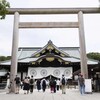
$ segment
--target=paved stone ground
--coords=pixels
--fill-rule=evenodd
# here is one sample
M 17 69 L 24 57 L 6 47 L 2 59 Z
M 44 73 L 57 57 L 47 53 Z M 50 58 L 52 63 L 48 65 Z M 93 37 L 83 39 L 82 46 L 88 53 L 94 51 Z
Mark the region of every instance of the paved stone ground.
M 100 93 L 96 93 L 88 94 L 81 95 L 78 90 L 79 89 L 68 89 L 66 90 L 66 94 L 62 94 L 61 91 L 62 90 L 55 92 L 57 93 L 50 93 L 50 90 L 49 89 L 45 90 L 47 91 L 43 93 L 42 91 L 39 92 L 35 89 L 33 93 L 31 94 L 24 94 L 23 89 L 22 91 L 21 89 L 19 94 L 6 94 L 6 92 L 5 91 L 1 91 L 0 94 L 0 100 L 100 100 Z

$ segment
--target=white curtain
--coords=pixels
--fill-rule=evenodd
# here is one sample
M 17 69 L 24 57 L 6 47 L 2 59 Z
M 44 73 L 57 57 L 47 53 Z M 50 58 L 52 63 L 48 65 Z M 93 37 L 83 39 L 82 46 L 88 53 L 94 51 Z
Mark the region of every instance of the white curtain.
M 28 70 L 28 76 L 29 76 L 33 75 L 35 79 L 40 78 L 46 77 L 50 75 L 53 75 L 55 77 L 61 78 L 62 74 L 64 74 L 66 78 L 71 78 L 72 76 L 72 67 L 66 67 L 68 68 L 60 67 L 55 68 L 53 67 L 46 67 L 48 68 L 44 67 L 37 67 L 39 68 L 35 67 L 36 68 L 29 67 Z

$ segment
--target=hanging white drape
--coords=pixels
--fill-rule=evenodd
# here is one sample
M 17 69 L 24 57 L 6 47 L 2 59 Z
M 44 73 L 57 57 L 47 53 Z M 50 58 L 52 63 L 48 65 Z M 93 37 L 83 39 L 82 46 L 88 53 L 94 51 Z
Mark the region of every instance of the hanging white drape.
M 29 76 L 33 75 L 35 79 L 40 78 L 46 77 L 50 75 L 53 75 L 55 77 L 61 78 L 62 74 L 64 74 L 66 78 L 71 78 L 72 76 L 72 67 L 66 67 L 68 68 L 60 67 L 55 68 L 57 67 L 53 68 L 55 67 L 37 67 L 39 68 L 35 67 L 36 68 L 29 67 L 28 70 L 28 76 Z

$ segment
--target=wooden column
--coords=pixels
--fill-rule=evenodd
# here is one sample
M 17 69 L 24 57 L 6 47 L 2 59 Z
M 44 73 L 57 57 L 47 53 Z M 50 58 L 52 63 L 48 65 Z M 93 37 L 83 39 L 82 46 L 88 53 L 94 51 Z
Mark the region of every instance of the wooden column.
M 14 16 L 14 20 L 13 31 L 13 35 L 12 48 L 12 53 L 11 66 L 10 71 L 11 69 L 10 73 L 10 77 L 11 87 L 11 91 L 9 92 L 15 92 L 15 84 L 14 80 L 16 75 L 17 75 L 17 57 L 18 53 L 17 55 L 18 51 L 18 42 L 19 32 L 18 28 L 19 22 L 19 13 L 17 12 L 15 12 Z
M 86 52 L 85 43 L 84 29 L 83 15 L 83 13 L 81 10 L 78 14 L 79 28 L 79 36 L 80 50 L 81 64 L 81 74 L 83 74 L 84 78 L 88 78 L 88 73 L 87 60 Z

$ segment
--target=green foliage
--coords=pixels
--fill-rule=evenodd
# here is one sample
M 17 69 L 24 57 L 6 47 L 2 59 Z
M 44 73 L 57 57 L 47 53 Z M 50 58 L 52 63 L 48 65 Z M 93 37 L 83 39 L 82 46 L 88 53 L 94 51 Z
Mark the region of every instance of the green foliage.
M 90 52 L 92 53 L 88 53 L 87 56 L 88 58 L 98 60 L 100 61 L 100 53 L 96 52 Z
M 0 0 L 0 19 L 5 19 L 5 17 L 8 12 L 7 8 L 10 8 L 10 3 L 5 0 Z
M 0 61 L 10 60 L 11 58 L 11 56 L 6 56 L 8 57 L 4 56 L 0 56 Z

